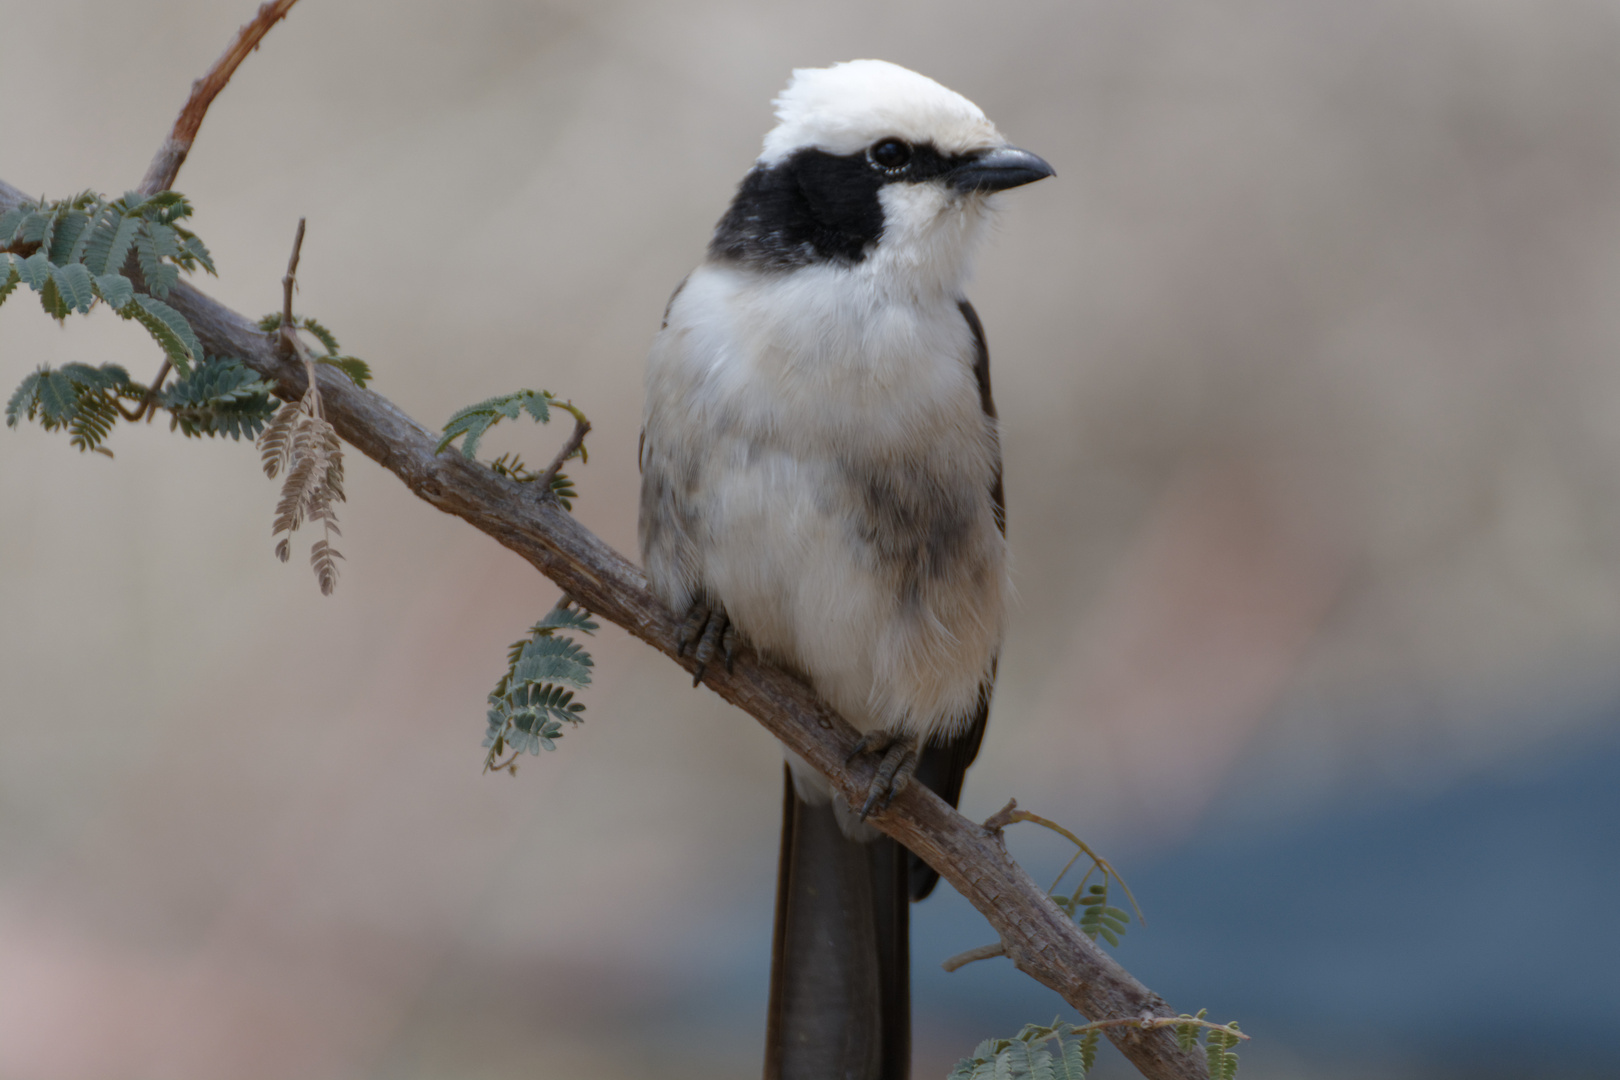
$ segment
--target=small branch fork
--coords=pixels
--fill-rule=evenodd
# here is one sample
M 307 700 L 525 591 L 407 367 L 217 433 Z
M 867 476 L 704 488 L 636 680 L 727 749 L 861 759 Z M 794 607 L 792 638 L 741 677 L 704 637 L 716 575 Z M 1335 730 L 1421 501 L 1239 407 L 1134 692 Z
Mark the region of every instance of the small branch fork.
M 1110 877 L 1117 881 L 1128 898 L 1140 924 L 1145 927 L 1146 920 L 1134 896 L 1125 881 L 1111 865 L 1071 831 L 1051 820 L 1030 812 L 1018 809 L 1016 799 L 1010 799 L 1006 805 L 985 821 L 984 828 L 997 834 L 1008 825 L 1023 822 L 1038 824 L 1063 836 L 1076 846 L 1077 852 L 1062 869 L 1046 892 L 1050 896 L 1082 854 L 1089 856 L 1094 864 L 1076 887 L 1076 892 L 1096 869 L 1102 870 L 1106 880 Z M 942 963 L 943 970 L 950 973 L 972 962 L 1006 955 L 1005 945 L 999 942 L 970 949 L 949 958 Z
M 193 82 L 191 91 L 174 124 L 170 135 L 160 146 L 138 188 L 140 194 L 149 196 L 171 188 L 188 155 L 205 116 L 214 99 L 223 90 L 246 57 L 257 48 L 270 29 L 287 15 L 298 0 L 266 0 L 248 23 L 240 27 L 235 40 L 202 77 Z M 144 418 L 150 423 L 156 411 L 156 403 L 171 367 L 166 358 L 138 407 L 131 412 L 117 404 L 118 411 L 131 423 Z M 298 235 L 301 241 L 303 221 Z
M 275 24 L 286 16 L 297 0 L 266 0 L 249 22 L 241 27 L 235 40 L 204 75 L 193 83 L 190 95 L 176 120 L 170 135 L 159 148 L 139 186 L 140 194 L 150 195 L 170 188 L 187 157 L 203 120 L 213 100 L 226 86 L 236 70 Z
M 570 403 L 553 401 L 552 406 L 567 410 L 575 418 L 575 428 L 570 437 L 538 480 L 538 488 L 545 493 L 550 493 L 552 484 L 563 464 L 577 453 L 581 459 L 582 463 L 588 460 L 587 453 L 584 448 L 584 439 L 591 429 L 591 425 L 581 410 Z

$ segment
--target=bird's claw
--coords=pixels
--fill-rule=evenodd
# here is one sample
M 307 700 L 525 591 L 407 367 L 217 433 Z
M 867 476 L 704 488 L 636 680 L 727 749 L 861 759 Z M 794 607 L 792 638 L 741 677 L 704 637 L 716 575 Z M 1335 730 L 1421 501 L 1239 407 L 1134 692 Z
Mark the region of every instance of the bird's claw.
M 918 765 L 918 745 L 915 736 L 882 731 L 871 731 L 862 735 L 846 759 L 846 766 L 863 753 L 882 753 L 881 757 L 858 816 L 863 823 L 870 814 L 886 810 L 895 796 L 908 785 Z
M 677 656 L 684 656 L 688 648 L 695 643 L 694 656 L 697 665 L 694 672 L 694 687 L 700 684 L 709 662 L 714 658 L 717 648 L 723 657 L 727 673 L 733 672 L 736 647 L 736 632 L 723 607 L 719 604 L 711 605 L 701 597 L 691 605 L 677 635 Z

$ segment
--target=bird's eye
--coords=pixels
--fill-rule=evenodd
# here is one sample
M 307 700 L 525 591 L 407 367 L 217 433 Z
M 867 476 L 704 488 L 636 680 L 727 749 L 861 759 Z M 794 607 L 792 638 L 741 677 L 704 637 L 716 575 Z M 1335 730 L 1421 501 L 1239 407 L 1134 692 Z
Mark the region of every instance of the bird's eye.
M 868 159 L 876 167 L 885 171 L 891 171 L 904 168 L 912 158 L 913 150 L 907 142 L 897 138 L 885 138 L 872 145 L 867 152 Z

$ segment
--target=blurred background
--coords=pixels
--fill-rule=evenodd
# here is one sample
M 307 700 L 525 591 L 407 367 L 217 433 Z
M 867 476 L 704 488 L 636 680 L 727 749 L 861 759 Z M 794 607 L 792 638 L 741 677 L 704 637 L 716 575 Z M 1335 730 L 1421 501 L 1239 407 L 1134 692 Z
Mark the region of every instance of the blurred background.
M 298 302 L 375 369 L 375 388 L 431 427 L 466 403 L 529 385 L 572 397 L 595 422 L 575 512 L 618 549 L 633 553 L 641 362 L 668 293 L 695 261 L 771 121 L 769 102 L 793 68 L 875 55 L 919 69 L 978 102 L 1012 140 L 1052 160 L 1059 178 L 1009 195 L 971 291 L 992 345 L 1019 593 L 988 739 L 963 801 L 981 819 L 1008 799 L 1069 825 L 1115 861 L 1147 910 L 1116 954 L 1175 1007 L 1244 1023 L 1247 1077 L 1597 1077 L 1620 1071 L 1620 362 L 1620 6 L 1597 0 L 1083 0 L 1005 3 L 306 0 L 216 100 L 180 180 L 222 274 L 203 287 L 251 316 L 274 310 L 297 217 L 308 216 Z M 30 426 L 0 433 L 0 1073 L 7 1080 L 757 1076 L 761 1052 L 780 783 L 778 749 L 759 727 L 613 627 L 600 632 L 586 724 L 513 777 L 482 775 L 483 702 L 510 642 L 555 601 L 556 589 L 492 540 L 420 503 L 369 460 L 351 458 L 340 588 L 323 600 L 307 567 L 271 556 L 272 484 L 249 445 L 187 442 L 156 425 L 115 431 L 110 462 Z M 0 178 L 47 196 L 133 188 L 188 90 L 253 10 L 248 0 L 0 0 Z M 998 959 L 945 975 L 938 962 L 991 936 L 948 887 L 915 912 L 917 1076 L 940 1076 L 979 1040 L 1069 1011 Z M 141 331 L 102 313 L 57 329 L 24 291 L 0 313 L 0 390 L 42 363 L 117 361 L 149 379 L 160 359 Z M 506 424 L 485 445 L 544 462 L 566 432 Z M 1042 879 L 1068 858 L 1061 840 L 1013 831 L 1014 852 Z

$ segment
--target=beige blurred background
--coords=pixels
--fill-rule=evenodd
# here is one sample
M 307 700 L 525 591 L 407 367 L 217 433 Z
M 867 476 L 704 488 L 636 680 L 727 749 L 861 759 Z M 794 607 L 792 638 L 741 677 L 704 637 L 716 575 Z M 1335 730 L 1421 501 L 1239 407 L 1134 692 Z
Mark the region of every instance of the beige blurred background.
M 1128 860 L 1176 848 L 1238 784 L 1252 822 L 1307 817 L 1380 792 L 1439 792 L 1579 733 L 1620 691 L 1620 6 L 1595 0 L 1295 0 L 805 4 L 304 0 L 216 101 L 180 179 L 222 274 L 202 287 L 249 315 L 274 310 L 296 219 L 308 216 L 299 303 L 374 367 L 377 389 L 429 426 L 487 395 L 532 385 L 572 397 L 595 423 L 576 514 L 620 550 L 633 553 L 641 362 L 668 292 L 694 262 L 771 121 L 769 102 L 792 68 L 873 55 L 917 68 L 977 101 L 1012 140 L 1049 158 L 1059 178 L 1009 195 L 970 292 L 992 343 L 1019 593 L 989 737 L 963 806 L 981 817 L 1014 795 Z M 758 1070 L 780 778 L 772 740 L 649 650 L 606 627 L 585 725 L 511 778 L 480 776 L 483 703 L 508 643 L 555 600 L 557 590 L 488 538 L 420 503 L 370 461 L 352 461 L 339 590 L 324 600 L 305 566 L 274 561 L 269 530 L 274 493 L 249 446 L 180 440 L 157 425 L 115 432 L 110 462 L 29 426 L 0 437 L 0 1077 L 33 1080 L 400 1077 L 748 1077 Z M 121 191 L 136 184 L 187 90 L 252 11 L 246 0 L 0 0 L 0 177 L 30 192 Z M 119 361 L 146 379 L 159 359 L 141 332 L 104 314 L 57 329 L 24 291 L 0 312 L 0 383 L 6 392 L 38 363 Z M 993 1028 L 935 1016 L 920 991 L 918 1076 L 937 1075 Z M 563 433 L 513 425 L 486 444 L 544 461 Z M 1282 1033 L 1253 1060 L 1272 1075 L 1316 1075 Z M 957 948 L 919 937 L 915 963 L 928 969 Z M 1042 867 L 1058 850 L 1020 839 Z

